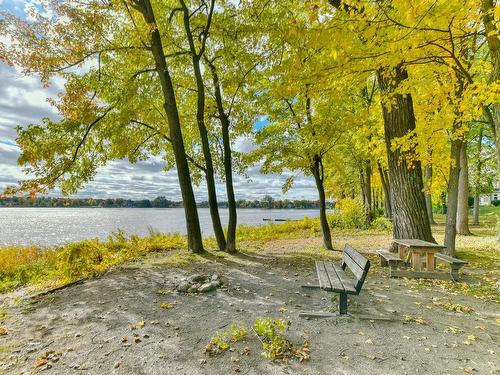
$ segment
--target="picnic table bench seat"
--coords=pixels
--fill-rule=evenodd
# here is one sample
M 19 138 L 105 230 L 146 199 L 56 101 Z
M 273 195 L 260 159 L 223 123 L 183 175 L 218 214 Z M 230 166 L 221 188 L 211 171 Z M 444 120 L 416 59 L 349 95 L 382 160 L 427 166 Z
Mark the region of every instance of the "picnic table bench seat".
M 467 264 L 468 264 L 468 262 L 457 258 L 452 257 L 448 255 L 440 253 L 436 253 L 435 258 L 440 261 L 446 263 L 450 265 L 450 274 L 453 280 L 458 280 L 459 276 L 459 271 L 461 267 Z
M 315 264 L 320 288 L 326 291 L 331 291 L 339 294 L 339 314 L 347 314 L 347 294 L 356 295 L 360 293 L 370 266 L 370 261 L 363 256 L 348 244 L 346 244 L 342 254 L 342 260 L 340 266 L 332 262 L 316 261 Z
M 381 250 L 377 251 L 378 256 L 379 254 L 380 260 L 380 266 L 385 267 L 385 266 L 389 266 L 391 267 L 401 262 L 404 262 L 398 254 L 385 250 Z

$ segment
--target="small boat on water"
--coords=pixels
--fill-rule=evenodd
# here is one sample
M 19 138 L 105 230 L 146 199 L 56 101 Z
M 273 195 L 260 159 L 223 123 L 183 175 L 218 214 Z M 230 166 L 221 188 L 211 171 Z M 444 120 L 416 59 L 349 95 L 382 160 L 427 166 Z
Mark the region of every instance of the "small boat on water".
M 292 219 L 276 218 L 277 219 L 269 218 L 263 218 L 263 221 L 272 221 L 279 222 L 294 221 L 298 221 L 300 220 Z

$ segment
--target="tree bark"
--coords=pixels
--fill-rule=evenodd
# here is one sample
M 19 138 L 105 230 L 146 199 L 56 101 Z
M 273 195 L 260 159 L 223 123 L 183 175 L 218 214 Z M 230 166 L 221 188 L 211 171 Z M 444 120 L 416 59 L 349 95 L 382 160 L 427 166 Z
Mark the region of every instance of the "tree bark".
M 495 0 L 482 0 L 481 5 L 482 17 L 486 32 L 488 45 L 490 52 L 492 67 L 490 82 L 500 82 L 500 40 L 498 37 L 498 32 L 494 17 L 494 13 L 496 2 Z M 496 149 L 497 168 L 498 176 L 498 181 L 500 184 L 500 103 L 498 101 L 492 104 L 493 109 L 490 117 Z M 500 239 L 500 232 L 499 234 L 499 241 Z
M 315 179 L 316 185 L 318 192 L 319 197 L 320 213 L 320 220 L 323 237 L 323 244 L 326 249 L 333 250 L 331 239 L 331 234 L 326 214 L 326 199 L 324 187 L 324 173 L 322 159 L 319 155 L 315 155 L 314 158 L 313 163 L 311 166 L 311 171 Z
M 421 163 L 417 159 L 409 163 L 399 149 L 393 150 L 392 145 L 393 140 L 407 135 L 415 130 L 415 118 L 411 94 L 395 94 L 395 89 L 409 77 L 404 67 L 400 66 L 392 69 L 381 69 L 377 72 L 379 87 L 382 95 L 391 95 L 390 105 L 382 102 L 386 148 L 388 160 L 392 210 L 393 218 L 393 236 L 397 239 L 407 238 L 435 242 L 432 234 L 429 220 L 426 209 L 423 187 Z
M 369 159 L 359 166 L 359 174 L 361 189 L 363 197 L 363 202 L 365 214 L 365 223 L 368 227 L 371 223 L 372 218 L 372 214 L 371 177 L 371 165 Z M 364 168 L 362 167 L 364 163 Z
M 460 171 L 460 155 L 463 141 L 459 138 L 457 139 L 452 139 L 451 144 L 451 156 L 449 174 L 447 197 L 447 208 L 444 245 L 446 246 L 446 252 L 451 256 L 455 256 L 456 225 L 458 200 L 458 191 Z M 455 125 L 453 129 L 456 129 Z
M 387 171 L 385 171 L 382 167 L 380 163 L 378 163 L 378 168 L 384 193 L 384 216 L 388 218 L 392 218 L 392 214 L 390 198 L 390 187 L 388 179 Z
M 482 149 L 483 127 L 481 124 L 480 127 L 478 137 L 477 154 L 475 179 L 474 182 L 474 197 L 473 220 L 473 225 L 479 225 L 479 212 L 480 188 L 481 178 L 482 162 L 481 157 Z
M 469 229 L 468 220 L 468 198 L 469 194 L 468 183 L 468 172 L 467 149 L 467 142 L 463 141 L 461 146 L 460 155 L 460 172 L 459 176 L 457 216 L 457 233 L 461 235 L 472 235 Z
M 197 110 L 196 117 L 205 163 L 205 177 L 207 185 L 208 199 L 211 218 L 214 233 L 218 246 L 219 250 L 224 251 L 226 247 L 226 240 L 220 218 L 217 198 L 214 169 L 207 129 L 205 123 L 205 88 L 200 66 L 200 61 L 204 48 L 205 39 L 203 39 L 201 51 L 197 51 L 191 30 L 189 9 L 183 4 L 183 18 L 186 35 L 189 43 L 197 89 Z M 207 33 L 210 26 L 211 15 L 210 15 L 204 32 Z M 204 34 L 203 38 L 208 37 Z
M 432 178 L 432 165 L 428 164 L 425 168 L 425 174 L 424 172 L 425 178 L 425 197 L 427 213 L 428 215 L 430 224 L 436 224 L 433 217 L 433 211 L 432 200 L 431 187 L 430 189 Z
M 221 123 L 223 144 L 225 180 L 228 203 L 228 208 L 229 214 L 226 247 L 226 251 L 230 253 L 236 252 L 236 237 L 237 217 L 236 204 L 233 184 L 232 167 L 232 153 L 230 141 L 230 122 L 229 117 L 226 113 L 223 106 L 222 92 L 219 78 L 215 66 L 209 61 L 207 61 L 212 74 L 216 104 L 219 118 Z
M 188 247 L 191 251 L 199 253 L 204 251 L 200 226 L 197 208 L 192 186 L 188 163 L 185 150 L 177 105 L 174 90 L 164 52 L 159 31 L 157 27 L 154 12 L 150 0 L 141 0 L 136 2 L 138 8 L 147 24 L 151 26 L 149 34 L 151 46 L 151 51 L 155 61 L 155 68 L 159 78 L 164 98 L 164 109 L 167 117 L 172 145 L 183 203 L 187 227 Z

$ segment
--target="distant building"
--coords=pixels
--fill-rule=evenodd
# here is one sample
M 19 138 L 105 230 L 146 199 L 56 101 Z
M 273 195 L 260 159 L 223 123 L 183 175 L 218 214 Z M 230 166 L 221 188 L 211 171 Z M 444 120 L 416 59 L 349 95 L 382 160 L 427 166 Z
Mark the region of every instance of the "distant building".
M 500 188 L 499 186 L 495 186 L 492 192 L 488 194 L 484 194 L 480 195 L 479 204 L 483 206 L 490 205 L 491 205 L 494 200 L 500 200 Z

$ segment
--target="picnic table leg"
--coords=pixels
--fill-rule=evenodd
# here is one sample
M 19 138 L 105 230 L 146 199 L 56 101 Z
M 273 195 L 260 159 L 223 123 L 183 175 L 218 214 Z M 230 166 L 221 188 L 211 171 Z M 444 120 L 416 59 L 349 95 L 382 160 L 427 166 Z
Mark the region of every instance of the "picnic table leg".
M 347 312 L 347 294 L 345 293 L 340 293 L 339 296 L 339 314 L 346 314 Z
M 428 252 L 427 255 L 427 267 L 428 271 L 434 271 L 435 269 L 435 260 L 434 253 L 432 252 Z

